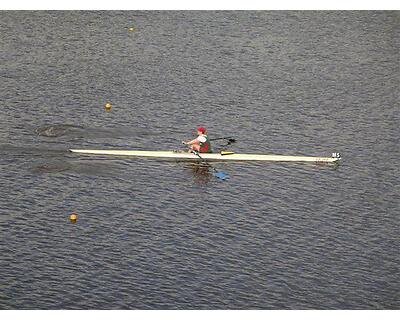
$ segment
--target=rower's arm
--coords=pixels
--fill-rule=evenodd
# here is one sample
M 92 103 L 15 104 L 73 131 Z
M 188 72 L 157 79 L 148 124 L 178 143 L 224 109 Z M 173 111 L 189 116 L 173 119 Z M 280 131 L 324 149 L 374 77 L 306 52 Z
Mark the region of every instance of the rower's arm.
M 197 138 L 194 139 L 190 141 L 186 142 L 185 143 L 185 144 L 190 145 L 198 143 L 198 142 Z

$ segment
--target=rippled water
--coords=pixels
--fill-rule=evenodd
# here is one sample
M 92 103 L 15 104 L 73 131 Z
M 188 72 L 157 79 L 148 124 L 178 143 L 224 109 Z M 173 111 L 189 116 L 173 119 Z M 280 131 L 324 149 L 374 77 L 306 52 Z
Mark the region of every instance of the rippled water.
M 399 12 L 287 12 L 236 11 L 228 12 L 117 12 L 56 12 L 0 12 L 0 98 L 1 102 L 0 151 L 0 275 L 0 309 L 396 309 L 400 308 L 399 245 L 399 28 Z M 231 136 L 238 141 L 230 149 L 237 152 L 328 156 L 333 152 L 342 152 L 343 160 L 340 166 L 273 163 L 217 163 L 215 168 L 229 174 L 229 180 L 219 181 L 208 170 L 189 163 L 68 154 L 68 148 L 103 148 L 157 150 L 180 148 L 180 140 L 190 138 L 197 124 L 206 125 L 212 137 Z M 68 220 L 73 211 L 79 216 L 76 225 Z M 114 106 L 109 113 L 102 108 L 108 100 Z

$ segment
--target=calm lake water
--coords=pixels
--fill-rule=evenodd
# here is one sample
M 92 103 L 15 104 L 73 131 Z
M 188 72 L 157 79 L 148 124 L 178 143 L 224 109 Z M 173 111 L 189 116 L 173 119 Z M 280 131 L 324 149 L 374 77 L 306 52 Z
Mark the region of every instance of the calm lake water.
M 0 253 L 0 309 L 400 309 L 399 124 L 399 82 L 400 12 L 381 12 L 199 11 L 91 11 L 1 11 L 0 16 Z M 191 138 L 197 124 L 207 127 L 211 137 L 233 137 L 238 141 L 229 147 L 234 152 L 326 156 L 339 151 L 343 159 L 339 166 L 277 163 L 215 163 L 215 167 L 231 176 L 227 181 L 218 180 L 210 172 L 191 163 L 112 157 L 72 155 L 68 148 L 162 150 L 181 149 L 181 140 Z M 77 224 L 69 221 L 70 213 L 78 214 Z M 107 101 L 113 106 L 109 113 L 103 109 Z M 215 142 L 214 149 L 223 148 Z

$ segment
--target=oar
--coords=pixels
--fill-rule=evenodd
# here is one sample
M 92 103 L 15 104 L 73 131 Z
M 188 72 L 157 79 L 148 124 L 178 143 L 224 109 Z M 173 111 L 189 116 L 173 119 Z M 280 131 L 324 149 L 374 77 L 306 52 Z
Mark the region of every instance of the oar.
M 209 168 L 213 169 L 214 172 L 213 175 L 218 178 L 222 180 L 224 180 L 229 177 L 226 173 L 216 170 L 214 166 L 213 166 L 202 157 L 198 154 L 200 153 L 196 151 L 191 151 L 200 158 Z
M 236 139 L 234 139 L 230 137 L 219 137 L 221 138 L 215 138 L 209 140 L 211 141 L 222 140 L 226 140 L 228 141 L 228 145 L 229 144 L 236 142 Z

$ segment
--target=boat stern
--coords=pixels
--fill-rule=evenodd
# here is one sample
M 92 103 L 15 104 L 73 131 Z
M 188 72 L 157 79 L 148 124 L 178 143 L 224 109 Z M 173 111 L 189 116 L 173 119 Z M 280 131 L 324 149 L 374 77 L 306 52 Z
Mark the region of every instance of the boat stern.
M 337 152 L 333 153 L 332 154 L 332 158 L 336 159 L 334 161 L 336 162 L 340 160 L 341 160 L 341 154 Z

